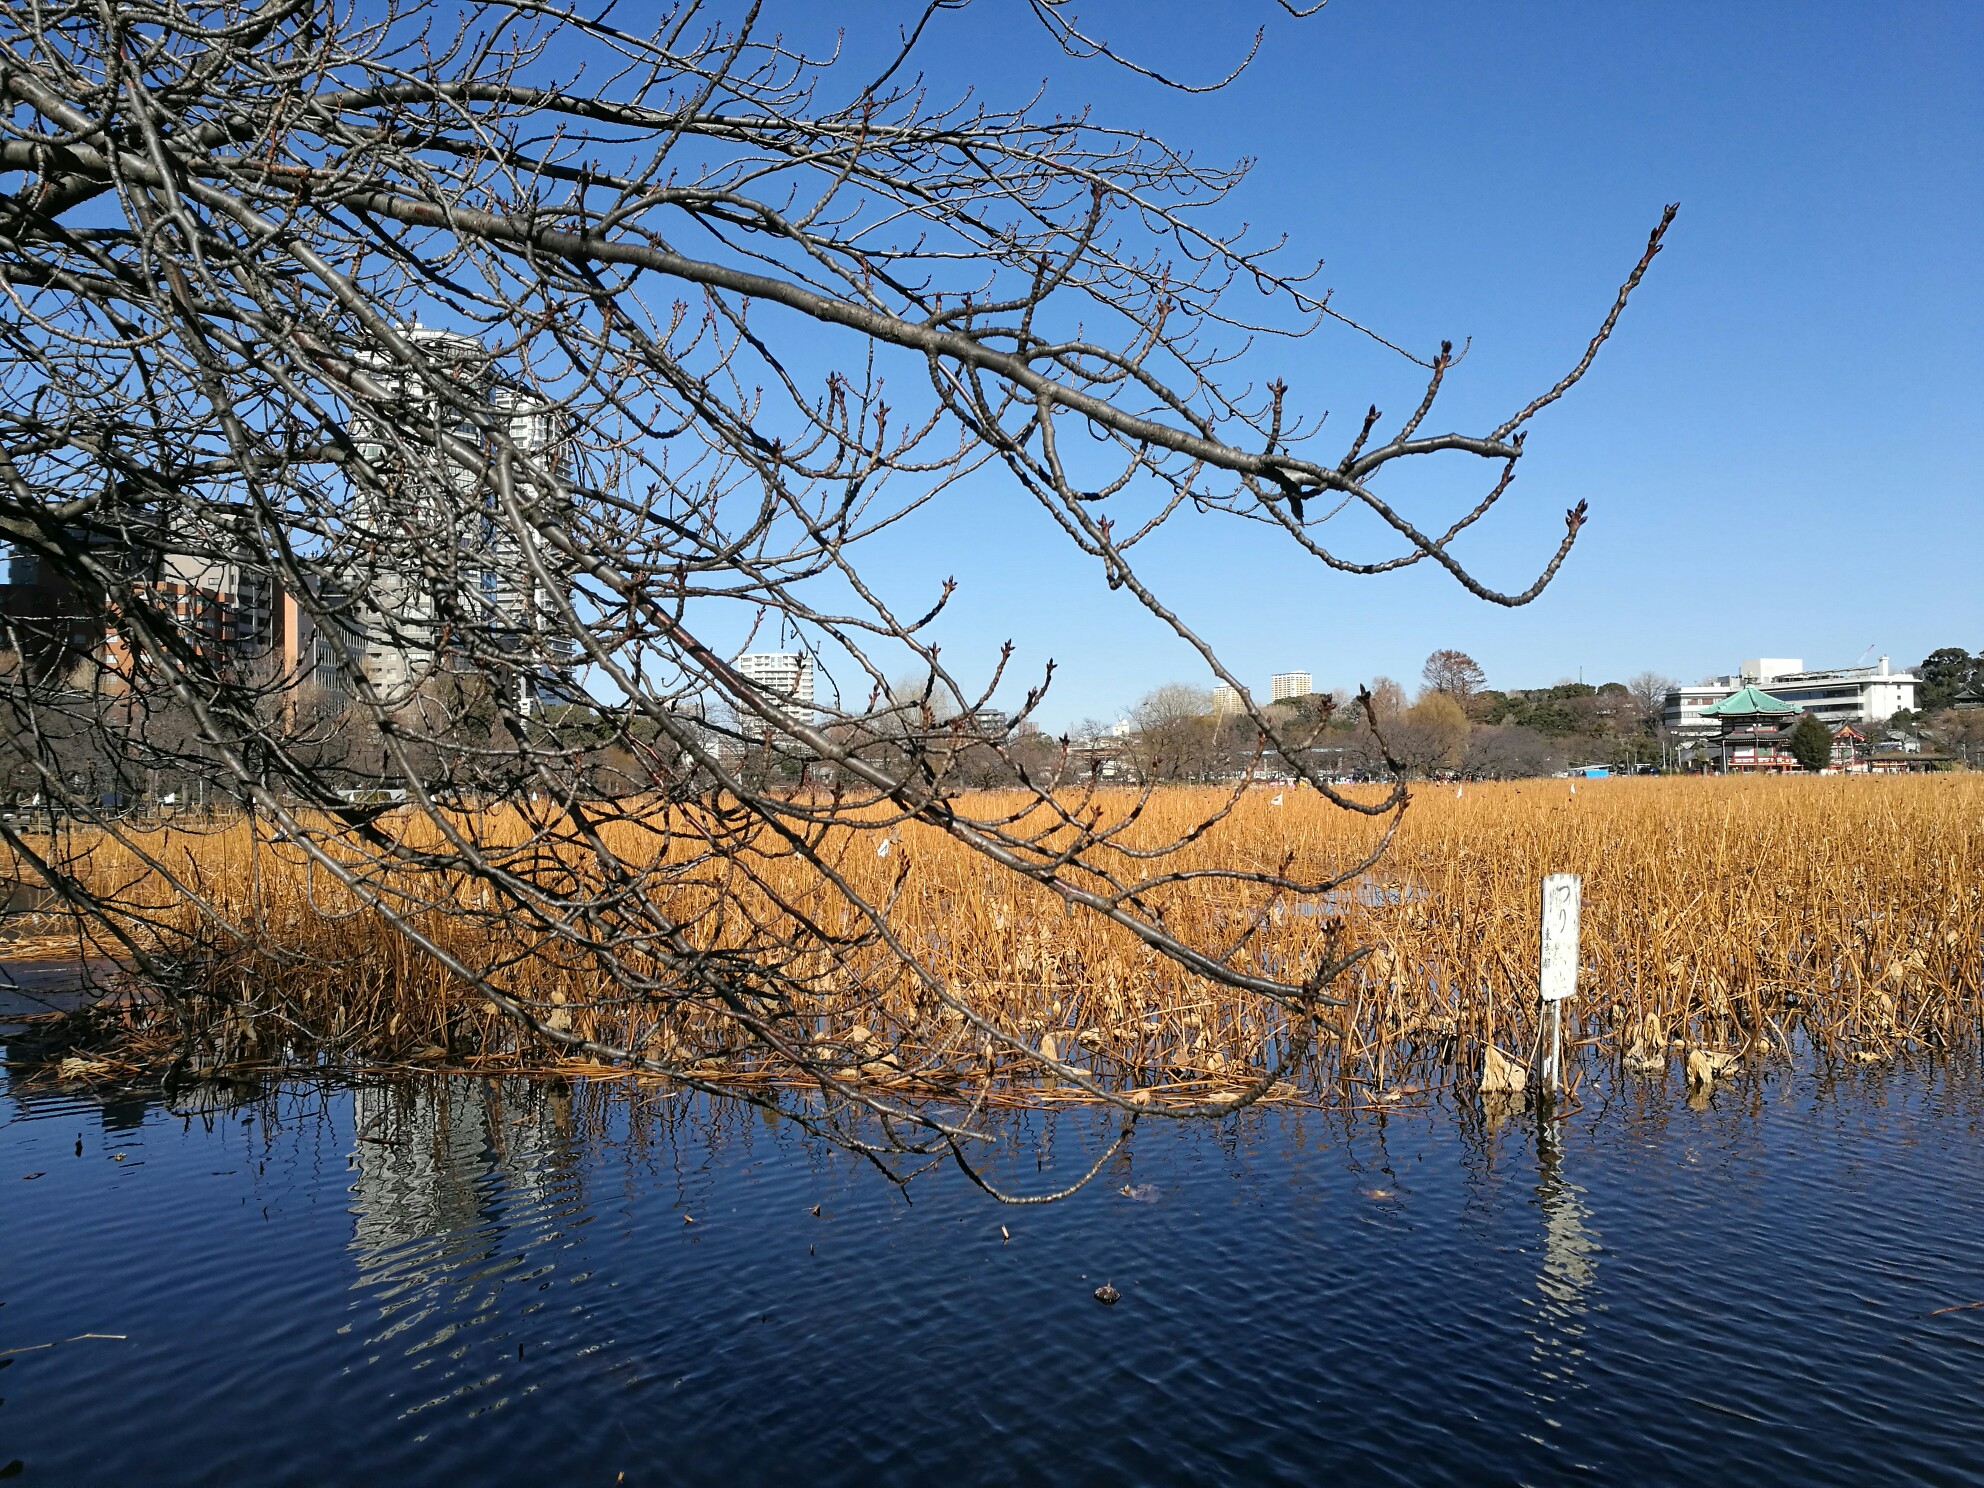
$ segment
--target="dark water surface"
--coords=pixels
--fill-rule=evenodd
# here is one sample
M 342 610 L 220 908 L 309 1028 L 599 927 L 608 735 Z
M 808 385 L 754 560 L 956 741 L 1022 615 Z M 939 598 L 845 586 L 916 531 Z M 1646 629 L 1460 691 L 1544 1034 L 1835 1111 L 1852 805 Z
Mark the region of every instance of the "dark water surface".
M 1784 1071 L 1726 1086 L 1701 1110 L 1657 1086 L 1584 1110 L 1546 1136 L 1526 1116 L 1494 1126 L 1472 1112 L 1247 1115 L 1220 1126 L 1151 1125 L 1089 1191 L 1050 1207 L 1001 1208 L 946 1171 L 898 1194 L 852 1159 L 753 1113 L 676 1100 L 638 1118 L 600 1094 L 459 1080 L 417 1090 L 297 1088 L 249 1107 L 187 1115 L 158 1104 L 0 1091 L 0 1351 L 91 1333 L 128 1335 L 8 1354 L 0 1368 L 0 1466 L 26 1484 L 980 1483 L 1554 1482 L 1969 1483 L 1984 1477 L 1984 1310 L 1932 1313 L 1984 1298 L 1983 1083 L 1973 1070 L 1862 1070 L 1833 1082 Z M 1007 1174 L 1043 1187 L 1078 1170 L 1109 1127 L 1079 1112 L 1013 1123 Z M 1105 1279 L 1123 1294 L 1111 1309 L 1089 1295 Z

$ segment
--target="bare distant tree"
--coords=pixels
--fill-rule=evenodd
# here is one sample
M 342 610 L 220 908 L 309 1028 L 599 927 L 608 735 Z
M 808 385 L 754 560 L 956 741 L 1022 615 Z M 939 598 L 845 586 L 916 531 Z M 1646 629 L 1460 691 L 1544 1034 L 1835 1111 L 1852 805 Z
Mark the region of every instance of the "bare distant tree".
M 1461 768 L 1469 778 L 1502 779 L 1552 775 L 1564 769 L 1566 761 L 1563 751 L 1556 743 L 1534 730 L 1518 725 L 1478 725 L 1469 734 Z
M 1484 686 L 1486 679 L 1485 671 L 1466 652 L 1444 648 L 1431 652 L 1424 665 L 1421 677 L 1428 690 L 1446 695 L 1465 711 L 1472 696 Z
M 1395 680 L 1381 674 L 1373 680 L 1360 698 L 1360 711 L 1365 719 L 1375 723 L 1381 728 L 1395 720 L 1409 705 L 1404 688 Z
M 1416 778 L 1439 775 L 1463 766 L 1470 725 L 1460 706 L 1444 693 L 1430 691 L 1416 703 L 1405 704 L 1402 689 L 1388 678 L 1378 678 L 1365 695 L 1369 706 L 1360 708 L 1349 738 L 1341 742 L 1359 772 L 1370 775 L 1399 774 Z
M 1927 723 L 1927 733 L 1935 746 L 1974 769 L 1984 765 L 1984 708 L 1949 708 L 1932 716 Z
M 1141 781 L 1164 782 L 1203 780 L 1210 774 L 1217 755 L 1219 720 L 1214 717 L 1210 691 L 1182 684 L 1165 684 L 1148 693 L 1132 711 L 1132 751 Z
M 1679 685 L 1674 678 L 1650 670 L 1637 673 L 1625 684 L 1637 719 L 1644 728 L 1652 729 L 1658 725 L 1664 714 L 1666 696 Z
M 1051 678 L 958 675 L 929 639 L 951 586 L 882 585 L 867 540 L 937 502 L 1009 491 L 1223 679 L 1232 674 L 1133 561 L 1137 544 L 1170 521 L 1235 516 L 1264 524 L 1329 569 L 1367 576 L 1428 562 L 1489 603 L 1526 604 L 1557 574 L 1587 515 L 1580 502 L 1530 582 L 1498 590 L 1463 567 L 1454 542 L 1509 490 L 1533 422 L 1585 375 L 1660 246 L 1670 207 L 1564 375 L 1478 430 L 1430 422 L 1456 358 L 1448 345 L 1419 358 L 1424 392 L 1395 422 L 1372 407 L 1339 446 L 1286 380 L 1231 371 L 1238 342 L 1268 331 L 1366 336 L 1297 265 L 1241 233 L 1224 203 L 1241 178 L 1136 125 L 980 91 L 940 100 L 917 72 L 960 0 L 932 0 L 863 45 L 836 46 L 816 7 L 392 0 L 52 0 L 0 10 L 0 527 L 96 666 L 88 686 L 48 683 L 61 667 L 18 665 L 6 677 L 12 768 L 67 817 L 97 823 L 205 924 L 201 880 L 111 809 L 173 755 L 193 761 L 425 959 L 556 1046 L 704 1085 L 702 1051 L 603 1040 L 520 977 L 520 944 L 580 968 L 600 1006 L 696 1016 L 774 1077 L 815 1086 L 812 1123 L 871 1150 L 968 1154 L 970 1114 L 849 1080 L 833 1033 L 903 978 L 997 1053 L 1137 1111 L 1127 1092 L 1035 1047 L 893 931 L 889 897 L 860 894 L 837 865 L 846 833 L 886 836 L 910 819 L 1204 979 L 1312 1019 L 1352 954 L 1321 943 L 1311 962 L 1270 971 L 1172 932 L 1162 906 L 1211 882 L 1261 901 L 1328 893 L 1363 864 L 1313 879 L 1173 867 L 1098 828 L 1079 768 L 1015 762 L 1037 820 L 965 794 L 944 729 L 1005 690 L 1020 738 Z M 163 987 L 197 974 L 203 937 L 107 885 L 46 858 L 15 827 L 0 825 L 17 859 L 124 928 L 129 956 Z M 1482 462 L 1484 494 L 1448 521 L 1386 485 L 1434 453 Z M 253 669 L 209 596 L 259 587 L 288 626 Z M 332 769 L 297 698 L 333 682 L 364 759 Z M 1053 3 L 1021 7 L 1076 64 L 1134 67 Z M 533 804 L 522 844 L 450 808 L 492 794 Z M 709 884 L 782 907 L 712 927 L 686 908 Z M 738 650 L 810 658 L 814 696 L 737 663 Z M 1344 552 L 1326 520 L 1345 505 L 1371 515 L 1388 546 Z M 1345 797 L 1294 753 L 1276 763 L 1346 809 L 1384 816 L 1405 800 Z M 634 822 L 695 850 L 623 858 L 612 831 Z M 913 669 L 934 726 L 907 730 L 887 680 Z M 480 925 L 502 954 L 468 957 L 442 923 Z M 68 761 L 85 729 L 108 777 L 79 783 Z M 163 746 L 147 722 L 170 709 L 191 733 Z

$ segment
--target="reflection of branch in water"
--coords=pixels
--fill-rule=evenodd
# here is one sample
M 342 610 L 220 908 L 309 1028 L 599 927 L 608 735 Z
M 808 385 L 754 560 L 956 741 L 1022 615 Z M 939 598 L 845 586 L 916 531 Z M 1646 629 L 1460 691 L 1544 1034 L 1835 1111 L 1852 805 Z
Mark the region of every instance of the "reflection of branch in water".
M 1600 1239 L 1584 1225 L 1588 1214 L 1580 1200 L 1583 1190 L 1562 1176 L 1561 1127 L 1548 1120 L 1539 1123 L 1537 1142 L 1538 1179 L 1535 1199 L 1544 1219 L 1544 1262 L 1538 1278 L 1539 1297 L 1532 1332 L 1539 1394 L 1550 1397 L 1552 1383 L 1568 1383 L 1578 1361 L 1582 1358 L 1583 1317 L 1588 1308 L 1586 1298 L 1596 1279 Z

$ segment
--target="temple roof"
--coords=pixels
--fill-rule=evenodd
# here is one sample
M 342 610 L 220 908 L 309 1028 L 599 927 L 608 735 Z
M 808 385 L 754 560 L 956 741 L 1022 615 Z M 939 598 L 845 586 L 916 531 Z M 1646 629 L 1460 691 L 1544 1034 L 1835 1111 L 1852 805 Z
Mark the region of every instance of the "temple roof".
M 1801 711 L 1796 705 L 1777 699 L 1753 685 L 1748 685 L 1724 700 L 1700 709 L 1701 715 L 1723 717 L 1757 715 L 1790 715 Z

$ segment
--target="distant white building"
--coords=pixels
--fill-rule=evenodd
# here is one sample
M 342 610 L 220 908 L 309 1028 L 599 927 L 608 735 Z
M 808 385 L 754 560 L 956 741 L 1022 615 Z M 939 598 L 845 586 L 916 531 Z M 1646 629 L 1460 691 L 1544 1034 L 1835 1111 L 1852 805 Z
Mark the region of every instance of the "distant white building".
M 811 722 L 815 682 L 815 661 L 811 655 L 801 652 L 744 653 L 735 660 L 735 669 L 749 681 L 773 695 L 777 701 L 800 710 L 802 722 Z
M 389 703 L 400 703 L 444 664 L 448 611 L 464 617 L 475 636 L 475 667 L 488 666 L 500 656 L 521 710 L 569 695 L 576 645 L 563 624 L 559 597 L 539 576 L 562 568 L 561 560 L 503 510 L 496 483 L 459 455 L 475 452 L 494 459 L 502 441 L 543 479 L 557 477 L 569 452 L 560 417 L 532 394 L 501 384 L 487 348 L 472 336 L 416 324 L 401 328 L 401 335 L 433 365 L 427 378 L 377 352 L 362 359 L 370 376 L 388 395 L 393 412 L 359 409 L 350 421 L 359 454 L 375 478 L 358 491 L 351 522 L 335 561 L 334 586 L 348 597 L 359 636 L 352 655 L 369 684 Z M 541 496 L 525 477 L 513 483 L 513 494 L 525 506 Z
M 1663 721 L 1671 733 L 1708 735 L 1717 731 L 1717 719 L 1703 716 L 1703 710 L 1730 697 L 1746 686 L 1755 686 L 1777 699 L 1814 714 L 1829 725 L 1884 722 L 1899 711 L 1914 708 L 1920 679 L 1908 672 L 1893 670 L 1885 655 L 1873 666 L 1807 671 L 1801 659 L 1763 658 L 1742 661 L 1738 674 L 1721 676 L 1671 690 L 1664 700 Z
M 1239 691 L 1228 683 L 1221 681 L 1214 685 L 1211 692 L 1212 710 L 1217 717 L 1241 711 L 1243 707 L 1243 700 Z
M 1278 701 L 1306 697 L 1314 692 L 1312 675 L 1306 671 L 1290 671 L 1272 675 L 1271 684 L 1271 701 Z

